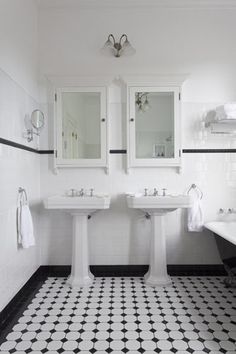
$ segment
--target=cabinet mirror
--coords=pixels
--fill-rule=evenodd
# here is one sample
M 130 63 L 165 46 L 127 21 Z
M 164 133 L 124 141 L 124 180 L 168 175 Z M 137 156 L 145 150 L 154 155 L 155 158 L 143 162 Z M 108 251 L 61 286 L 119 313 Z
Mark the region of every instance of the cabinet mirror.
M 56 112 L 57 150 L 57 166 L 74 166 L 81 167 L 106 166 L 107 160 L 107 154 L 106 149 L 107 141 L 106 137 L 107 133 L 106 104 L 106 88 L 90 87 L 78 88 L 62 88 L 57 90 Z
M 179 157 L 180 153 L 179 148 L 179 92 L 178 88 L 169 87 L 147 87 L 129 87 L 129 112 L 128 116 L 129 144 L 129 155 L 130 166 L 174 166 L 179 164 Z

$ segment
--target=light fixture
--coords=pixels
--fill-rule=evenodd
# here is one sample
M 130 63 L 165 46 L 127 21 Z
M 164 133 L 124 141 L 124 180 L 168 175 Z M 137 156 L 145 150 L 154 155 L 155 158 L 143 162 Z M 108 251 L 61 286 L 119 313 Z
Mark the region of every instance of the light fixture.
M 150 104 L 148 98 L 148 93 L 146 92 L 137 92 L 136 95 L 136 100 L 135 102 L 138 107 L 138 110 L 141 112 L 147 112 L 149 110 L 150 106 Z
M 44 116 L 43 112 L 37 109 L 31 113 L 30 123 L 32 127 L 28 128 L 26 132 L 25 137 L 29 143 L 30 142 L 34 140 L 33 139 L 34 135 L 35 135 L 39 136 L 42 128 L 43 128 L 44 124 Z
M 108 54 L 113 55 L 118 58 L 119 57 L 122 55 L 126 55 L 127 56 L 135 54 L 135 50 L 131 45 L 126 34 L 124 34 L 120 37 L 119 41 L 116 41 L 114 36 L 113 34 L 109 34 L 108 38 L 104 45 L 102 49 L 102 51 L 104 54 Z

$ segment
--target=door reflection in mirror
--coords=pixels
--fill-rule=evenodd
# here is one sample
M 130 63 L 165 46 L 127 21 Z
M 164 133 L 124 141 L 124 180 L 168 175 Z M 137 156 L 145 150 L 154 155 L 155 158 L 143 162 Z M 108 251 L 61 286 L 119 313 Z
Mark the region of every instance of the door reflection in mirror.
M 101 158 L 101 109 L 100 105 L 101 99 L 101 94 L 98 92 L 63 92 L 61 101 L 62 107 L 62 155 L 64 159 L 97 159 Z

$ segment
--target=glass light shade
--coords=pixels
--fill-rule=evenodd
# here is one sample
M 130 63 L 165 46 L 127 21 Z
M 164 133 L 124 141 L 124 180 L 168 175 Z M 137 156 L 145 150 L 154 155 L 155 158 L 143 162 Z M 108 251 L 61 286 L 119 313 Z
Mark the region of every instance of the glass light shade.
M 136 51 L 135 50 L 132 46 L 128 40 L 129 39 L 126 39 L 123 44 L 122 47 L 122 55 L 130 56 L 135 54 Z
M 142 111 L 145 112 L 149 110 L 150 108 L 150 107 L 147 97 L 146 98 L 143 104 L 142 105 Z
M 110 39 L 111 38 L 108 38 L 104 45 L 104 48 L 111 48 L 115 45 L 114 44 Z
M 104 46 L 101 49 L 102 54 L 108 56 L 115 55 L 116 51 L 114 47 L 114 46 L 113 42 L 109 39 L 105 42 Z

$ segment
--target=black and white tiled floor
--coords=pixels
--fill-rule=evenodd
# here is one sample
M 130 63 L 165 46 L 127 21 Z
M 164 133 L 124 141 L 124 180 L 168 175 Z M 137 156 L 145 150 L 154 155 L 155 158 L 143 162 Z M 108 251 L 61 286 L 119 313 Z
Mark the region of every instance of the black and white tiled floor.
M 19 320 L 0 347 L 0 353 L 31 353 L 35 354 L 44 353 L 54 354 L 59 353 L 128 353 L 133 354 L 148 353 L 161 353 L 165 354 L 174 353 L 184 354 L 193 353 L 209 353 L 216 354 L 221 353 L 236 354 L 236 289 L 226 289 L 222 283 L 223 277 L 172 277 L 173 281 L 172 285 L 164 288 L 152 288 L 145 285 L 142 278 L 96 278 L 92 286 L 81 290 L 72 290 L 65 283 L 66 278 L 48 278 Z

